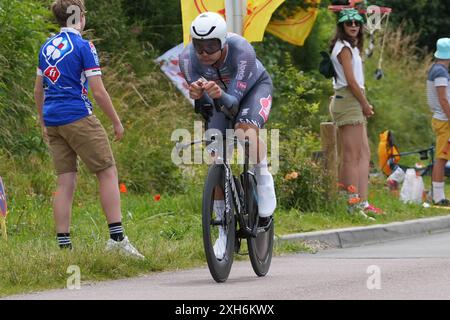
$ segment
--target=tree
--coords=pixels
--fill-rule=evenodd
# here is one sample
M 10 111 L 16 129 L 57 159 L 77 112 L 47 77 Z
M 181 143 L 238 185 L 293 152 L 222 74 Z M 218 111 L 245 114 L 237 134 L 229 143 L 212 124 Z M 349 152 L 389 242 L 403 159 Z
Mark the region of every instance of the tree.
M 128 18 L 128 24 L 134 28 L 138 34 L 139 40 L 150 42 L 153 46 L 159 50 L 164 51 L 168 50 L 182 42 L 182 29 L 181 6 L 180 1 L 152 0 L 122 0 L 124 10 Z
M 404 24 L 405 31 L 408 33 L 419 33 L 418 46 L 429 51 L 434 51 L 437 40 L 442 37 L 449 37 L 448 31 L 450 28 L 450 2 L 439 0 L 417 0 L 413 1 L 407 0 L 379 0 L 375 1 L 370 1 L 374 4 L 392 7 L 393 11 L 391 18 L 395 25 Z

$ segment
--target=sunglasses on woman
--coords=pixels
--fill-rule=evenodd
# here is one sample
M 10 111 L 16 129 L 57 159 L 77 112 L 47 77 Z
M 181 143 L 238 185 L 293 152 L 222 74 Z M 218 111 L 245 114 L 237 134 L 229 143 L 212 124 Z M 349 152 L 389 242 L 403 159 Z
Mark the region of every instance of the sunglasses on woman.
M 195 49 L 198 54 L 203 54 L 201 53 L 205 52 L 209 55 L 211 55 L 221 50 L 221 43 L 219 39 L 207 39 L 203 40 L 197 39 L 193 39 L 193 44 Z
M 354 26 L 361 27 L 361 22 L 353 20 L 352 21 L 348 21 L 344 22 L 345 26 L 350 27 Z

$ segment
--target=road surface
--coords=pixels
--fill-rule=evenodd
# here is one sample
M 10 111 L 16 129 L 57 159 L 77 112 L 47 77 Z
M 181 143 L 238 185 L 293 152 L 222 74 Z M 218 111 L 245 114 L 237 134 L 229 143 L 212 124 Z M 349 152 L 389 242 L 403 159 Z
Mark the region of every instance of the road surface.
M 274 258 L 269 274 L 263 278 L 258 278 L 254 274 L 249 261 L 235 262 L 228 281 L 222 284 L 214 283 L 207 268 L 151 274 L 138 278 L 89 284 L 82 284 L 80 290 L 57 290 L 27 295 L 15 296 L 6 299 L 151 299 L 174 300 L 235 300 L 243 299 L 260 300 L 337 299 L 450 299 L 450 232 L 446 232 L 427 236 L 355 248 L 325 250 L 315 254 L 294 254 Z

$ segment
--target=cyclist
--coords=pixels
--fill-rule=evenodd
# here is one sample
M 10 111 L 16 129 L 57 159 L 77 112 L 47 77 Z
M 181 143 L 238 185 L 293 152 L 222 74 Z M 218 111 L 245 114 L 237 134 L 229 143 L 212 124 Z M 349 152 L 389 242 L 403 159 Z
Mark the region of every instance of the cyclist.
M 241 142 L 248 136 L 250 143 L 250 160 L 256 164 L 255 174 L 257 183 L 258 206 L 261 226 L 269 224 L 276 206 L 276 198 L 273 178 L 268 169 L 266 144 L 259 138 L 259 129 L 263 128 L 268 119 L 272 103 L 272 96 L 273 86 L 271 78 L 260 61 L 256 58 L 256 54 L 250 43 L 242 37 L 236 34 L 227 32 L 227 25 L 225 21 L 219 14 L 211 12 L 205 12 L 196 17 L 192 23 L 190 29 L 192 41 L 183 51 L 180 55 L 180 68 L 189 86 L 190 97 L 196 101 L 196 111 L 209 121 L 208 128 L 220 130 L 225 135 L 227 121 L 224 113 L 215 111 L 213 99 L 230 110 L 235 108 L 239 110 L 234 120 L 235 134 Z M 214 246 L 215 256 L 220 259 L 224 255 L 226 246 L 226 234 L 223 227 L 219 227 L 219 237 Z M 214 204 L 214 210 L 218 218 L 222 219 L 225 210 L 224 195 L 216 192 Z

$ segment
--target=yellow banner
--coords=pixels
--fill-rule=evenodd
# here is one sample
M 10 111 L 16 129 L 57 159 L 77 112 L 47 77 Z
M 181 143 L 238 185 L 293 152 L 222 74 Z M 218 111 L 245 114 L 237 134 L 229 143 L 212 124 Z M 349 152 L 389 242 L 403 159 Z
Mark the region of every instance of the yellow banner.
M 193 20 L 201 13 L 209 11 L 219 13 L 225 18 L 225 9 L 224 0 L 181 0 L 182 17 L 183 31 L 183 40 L 185 47 L 190 41 L 190 26 Z
M 306 10 L 300 9 L 292 16 L 284 20 L 272 20 L 268 26 L 266 30 L 270 33 L 294 45 L 303 46 L 305 41 L 309 35 L 316 21 L 319 10 L 315 7 L 311 7 Z M 312 0 L 311 3 L 315 4 L 319 4 L 321 0 Z
M 248 41 L 253 42 L 262 41 L 265 30 L 292 44 L 301 46 L 309 35 L 317 18 L 318 10 L 315 6 L 308 9 L 309 10 L 300 9 L 292 16 L 283 21 L 274 20 L 270 21 L 273 13 L 285 0 L 248 0 L 246 17 L 244 18 L 243 35 Z M 225 0 L 181 0 L 183 31 L 183 40 L 185 47 L 190 41 L 190 26 L 193 20 L 201 13 L 208 11 L 219 13 L 226 19 L 225 4 Z M 319 4 L 321 0 L 309 0 L 311 4 Z
M 244 21 L 243 30 L 243 34 L 246 39 L 251 42 L 255 42 L 262 41 L 268 24 L 271 19 L 273 12 L 286 0 L 249 0 L 247 6 L 247 13 L 246 17 Z
M 249 42 L 258 41 L 262 41 L 264 33 L 273 13 L 284 0 L 248 0 L 247 5 L 247 12 L 244 20 L 243 35 Z M 193 20 L 201 13 L 208 11 L 219 13 L 226 19 L 225 4 L 225 0 L 181 0 L 183 31 L 183 41 L 186 46 L 190 41 L 190 26 Z

